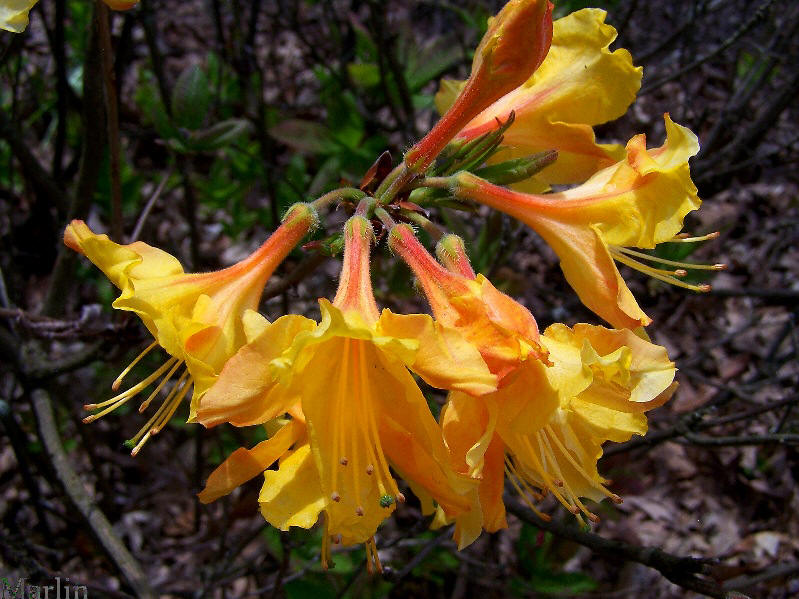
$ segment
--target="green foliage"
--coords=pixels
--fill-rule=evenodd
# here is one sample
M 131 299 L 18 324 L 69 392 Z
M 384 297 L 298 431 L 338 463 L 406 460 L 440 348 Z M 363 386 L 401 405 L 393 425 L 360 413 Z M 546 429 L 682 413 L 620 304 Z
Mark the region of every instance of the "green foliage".
M 510 586 L 516 596 L 526 596 L 531 592 L 535 592 L 566 596 L 593 591 L 597 586 L 597 582 L 583 573 L 559 571 L 557 564 L 564 560 L 557 553 L 557 546 L 552 535 L 544 532 L 528 524 L 523 524 L 517 546 L 517 552 L 520 568 L 526 576 L 513 577 L 510 582 Z

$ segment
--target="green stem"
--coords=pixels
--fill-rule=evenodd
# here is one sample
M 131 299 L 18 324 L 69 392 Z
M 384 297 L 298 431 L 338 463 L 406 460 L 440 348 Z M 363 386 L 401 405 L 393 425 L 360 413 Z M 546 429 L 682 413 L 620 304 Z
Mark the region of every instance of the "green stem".
M 347 199 L 356 200 L 360 200 L 366 197 L 366 193 L 358 189 L 350 187 L 343 187 L 327 193 L 314 200 L 311 204 L 314 209 L 318 211 L 327 207 L 333 203 Z

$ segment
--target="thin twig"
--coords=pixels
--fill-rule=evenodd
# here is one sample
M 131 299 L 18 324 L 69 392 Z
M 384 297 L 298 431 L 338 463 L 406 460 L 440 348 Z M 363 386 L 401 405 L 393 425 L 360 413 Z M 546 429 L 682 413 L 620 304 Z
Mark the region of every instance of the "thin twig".
M 56 427 L 49 394 L 44 389 L 36 389 L 30 395 L 40 437 L 46 453 L 52 464 L 58 481 L 62 486 L 70 502 L 80 514 L 91 531 L 96 537 L 108 557 L 116 567 L 130 586 L 136 596 L 143 599 L 156 599 L 157 595 L 150 586 L 148 579 L 138 562 L 130 553 L 114 532 L 110 523 L 104 514 L 86 493 L 84 483 L 74 470 L 64 449 Z

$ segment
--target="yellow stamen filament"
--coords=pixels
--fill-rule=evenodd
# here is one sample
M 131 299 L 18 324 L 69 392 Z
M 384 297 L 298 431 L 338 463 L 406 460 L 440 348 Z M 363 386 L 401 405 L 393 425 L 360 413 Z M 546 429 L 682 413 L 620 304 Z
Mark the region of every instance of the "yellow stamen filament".
M 158 346 L 158 341 L 154 341 L 150 345 L 141 352 L 119 375 L 114 381 L 111 386 L 113 391 L 117 391 L 124 378 L 151 350 Z
M 359 436 L 358 433 L 362 430 L 358 425 L 357 419 L 360 415 L 361 410 L 360 401 L 360 389 L 356 388 L 353 399 L 353 404 L 344 408 L 349 411 L 351 419 L 350 435 L 352 459 L 353 463 L 352 478 L 354 497 L 357 506 L 355 512 L 359 516 L 363 515 L 363 507 L 359 504 L 362 500 L 360 480 L 362 471 L 360 461 L 360 453 L 358 445 Z M 353 383 L 358 380 L 358 370 L 359 366 L 356 362 L 358 356 L 353 356 L 354 359 L 350 360 L 349 369 L 343 368 L 343 372 L 349 372 Z M 345 354 L 349 356 L 351 350 L 357 353 L 358 343 L 350 339 L 345 339 Z M 346 394 L 342 393 L 339 398 L 342 403 Z
M 611 492 L 603 485 L 594 480 L 591 475 L 587 473 L 580 463 L 576 460 L 572 454 L 566 447 L 555 432 L 547 425 L 545 429 L 550 437 L 558 447 L 578 473 L 586 479 L 591 485 L 609 498 L 615 503 L 621 503 L 622 499 L 616 494 Z M 565 430 L 573 436 L 571 429 L 567 428 Z
M 125 391 L 109 399 L 99 403 L 93 404 L 87 404 L 83 406 L 85 410 L 92 410 L 112 405 L 113 407 L 98 414 L 92 415 L 83 420 L 86 422 L 90 422 L 113 410 L 127 401 L 160 377 L 171 367 L 175 364 L 177 358 L 172 357 L 153 373 L 142 381 Z
M 382 573 L 383 571 L 382 565 L 380 561 L 379 556 L 374 537 L 372 537 L 365 542 L 367 568 L 368 574 L 378 573 Z
M 329 522 L 330 518 L 328 513 L 325 511 L 324 518 L 324 525 L 320 559 L 323 570 L 328 570 L 328 563 L 330 556 L 330 547 Z
M 367 474 L 371 475 L 376 470 L 379 495 L 382 496 L 388 494 L 393 495 L 397 502 L 404 503 L 406 498 L 399 490 L 394 479 L 391 475 L 387 460 L 383 451 L 375 416 L 375 406 L 367 401 L 361 412 L 367 416 L 367 446 L 369 450 L 371 462 L 367 468 Z M 361 372 L 368 372 L 365 356 L 361 351 Z M 363 377 L 361 381 L 362 389 L 366 390 L 366 381 Z M 372 472 L 368 471 L 371 467 Z
M 156 412 L 131 440 L 127 444 L 136 444 L 130 454 L 135 457 L 150 437 L 158 434 L 171 418 L 174 413 L 191 387 L 193 382 L 189 376 L 188 370 L 185 370 L 173 387 L 162 404 Z
M 564 488 L 577 508 L 583 513 L 593 522 L 598 522 L 600 518 L 588 510 L 577 494 L 573 492 L 569 486 L 565 484 L 565 478 L 562 473 L 559 462 L 554 451 L 549 441 L 549 434 L 552 430 L 546 427 L 538 434 L 543 440 L 548 452 L 552 457 L 553 466 L 556 470 L 556 473 L 560 478 Z
M 333 456 L 339 456 L 345 444 L 344 437 L 346 433 L 343 422 L 345 411 L 343 404 L 343 397 L 345 397 L 347 384 L 346 375 L 348 367 L 349 352 L 347 350 L 348 339 L 345 343 L 345 350 L 343 353 L 343 360 L 338 381 L 338 388 L 335 396 L 336 400 L 334 420 L 334 439 Z M 338 476 L 338 469 L 334 467 L 332 473 L 331 488 L 332 492 L 337 494 Z M 341 466 L 347 466 L 349 460 L 343 456 L 338 461 Z
M 704 284 L 695 285 L 684 282 L 675 277 L 673 271 L 669 274 L 661 274 L 665 271 L 651 267 L 622 254 L 617 248 L 611 246 L 610 250 L 611 256 L 616 260 L 634 269 L 644 273 L 655 279 L 671 284 L 675 286 L 701 292 L 706 292 L 711 290 L 710 285 Z
M 138 410 L 142 414 L 165 385 L 172 377 L 177 369 L 184 363 L 182 362 L 176 362 L 172 368 L 164 377 L 158 385 L 146 400 L 142 402 Z
M 685 269 L 698 270 L 709 270 L 718 271 L 726 269 L 726 265 L 717 263 L 713 264 L 693 263 L 670 260 L 658 257 L 653 255 L 640 252 L 623 247 L 614 246 L 612 250 L 642 259 L 667 265 L 678 267 Z
M 506 463 L 505 470 L 508 477 L 517 492 L 528 507 L 540 518 L 546 521 L 550 521 L 551 517 L 537 509 L 533 503 L 527 491 L 528 488 L 533 494 L 533 498 L 539 497 L 544 498 L 539 494 L 535 493 L 529 486 L 526 481 L 517 474 L 512 463 L 506 459 Z M 525 487 L 524 489 L 520 486 L 520 482 Z
M 691 236 L 687 233 L 681 233 L 677 235 L 673 238 L 668 240 L 668 242 L 673 243 L 691 243 L 705 241 L 715 239 L 719 237 L 721 232 L 717 231 L 701 236 Z

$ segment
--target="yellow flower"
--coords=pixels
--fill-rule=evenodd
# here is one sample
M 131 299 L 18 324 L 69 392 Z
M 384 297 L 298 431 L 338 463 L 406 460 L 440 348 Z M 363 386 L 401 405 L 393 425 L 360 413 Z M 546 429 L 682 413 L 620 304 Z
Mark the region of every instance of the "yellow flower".
M 546 351 L 540 346 L 538 326 L 530 311 L 497 289 L 482 275 L 475 276 L 463 251 L 462 241 L 454 235 L 444 237 L 438 245 L 439 253 L 452 269 L 445 269 L 428 253 L 415 236 L 411 226 L 400 224 L 392 229 L 389 236 L 389 245 L 411 268 L 423 288 L 436 320 L 446 326 L 455 328 L 478 349 L 489 368 L 500 380 L 529 357 L 546 360 Z
M 38 0 L 3 0 L 0 3 L 0 29 L 16 33 L 21 33 L 27 27 L 29 20 L 28 16 L 29 12 Z M 106 5 L 115 10 L 122 11 L 130 9 L 138 3 L 138 0 L 103 0 Z
M 447 513 L 455 515 L 471 507 L 464 495 L 474 483 L 466 477 L 456 475 L 448 466 L 448 459 L 439 428 L 408 368 L 433 386 L 479 394 L 495 390 L 496 381 L 475 349 L 455 331 L 442 326 L 427 315 L 396 315 L 387 310 L 379 313 L 373 296 L 369 270 L 369 246 L 374 233 L 367 219 L 356 214 L 345 225 L 345 251 L 338 291 L 333 303 L 320 299 L 321 323 L 315 326 L 294 320 L 295 331 L 292 345 L 276 357 L 275 344 L 266 339 L 278 321 L 233 356 L 223 369 L 215 386 L 199 401 L 198 421 L 211 425 L 227 420 L 239 424 L 261 423 L 288 411 L 299 401 L 310 439 L 283 461 L 277 471 L 268 471 L 260 505 L 265 519 L 282 530 L 294 525 L 310 528 L 325 511 L 325 554 L 330 540 L 347 544 L 366 542 L 373 559 L 377 560 L 372 538 L 378 526 L 404 498 L 390 472 L 389 464 L 414 486 L 431 494 Z M 291 335 L 276 332 L 272 338 L 287 339 Z
M 513 111 L 516 119 L 503 136 L 504 150 L 495 157 L 495 161 L 521 157 L 552 149 L 558 150 L 558 160 L 537 175 L 527 186 L 527 191 L 542 191 L 551 183 L 582 183 L 595 172 L 612 164 L 624 156 L 624 148 L 616 144 L 597 144 L 592 127 L 617 118 L 625 113 L 640 87 L 642 68 L 633 66 L 629 51 L 620 48 L 611 52 L 608 48 L 618 35 L 613 27 L 604 23 L 606 12 L 598 9 L 583 9 L 555 21 L 551 48 L 544 61 L 527 81 L 492 104 L 469 122 L 458 135 L 457 139 L 470 140 L 496 128 L 497 118 L 504 122 Z M 436 105 L 441 113 L 451 105 L 466 82 L 443 80 L 436 98 Z
M 494 393 L 475 398 L 461 392 L 452 392 L 441 416 L 442 429 L 454 467 L 460 471 L 466 469 L 481 480 L 477 507 L 473 511 L 482 511 L 482 527 L 491 532 L 505 525 L 501 495 L 505 474 L 533 510 L 547 520 L 532 503 L 549 493 L 579 518 L 581 513 L 594 522 L 598 518 L 585 506 L 581 497 L 598 501 L 607 497 L 618 503 L 620 498 L 608 490 L 596 467 L 604 441 L 626 442 L 633 434 L 645 435 L 647 427 L 644 411 L 660 406 L 668 400 L 677 386 L 673 381 L 676 369 L 663 348 L 647 341 L 628 330 L 615 330 L 580 323 L 572 329 L 557 323 L 548 328 L 540 338 L 554 364 L 550 367 L 520 368 L 511 382 Z M 468 513 L 461 517 L 463 535 L 476 536 L 480 531 L 480 522 Z
M 653 248 L 661 242 L 676 241 L 686 214 L 700 206 L 696 188 L 691 180 L 688 159 L 699 151 L 697 138 L 691 131 L 674 123 L 665 114 L 666 140 L 662 147 L 647 150 L 645 135 L 634 136 L 627 144 L 625 159 L 596 173 L 582 185 L 563 192 L 544 195 L 525 194 L 487 183 L 468 173 L 459 173 L 452 191 L 459 197 L 472 199 L 502 211 L 524 222 L 542 236 L 558 255 L 565 276 L 584 304 L 615 327 L 633 329 L 652 321 L 641 309 L 619 273 L 614 260 L 672 284 L 700 291 L 708 290 L 707 286 L 690 285 L 678 279 L 692 265 L 656 259 L 628 247 Z M 680 267 L 675 270 L 657 269 L 639 262 L 636 258 L 664 262 Z M 697 265 L 696 268 L 721 268 L 718 264 L 710 266 Z
M 112 386 L 116 390 L 124 377 L 149 351 L 160 345 L 171 357 L 151 375 L 129 389 L 104 402 L 87 405 L 86 409 L 103 409 L 85 420 L 92 421 L 131 399 L 148 386 L 161 379 L 156 388 L 141 406 L 142 412 L 185 363 L 185 369 L 160 409 L 131 441 L 135 454 L 152 434 L 157 433 L 168 421 L 192 386 L 194 391 L 189 421 L 194 420 L 197 401 L 213 382 L 225 361 L 245 343 L 247 328 L 261 329 L 264 325 L 256 313 L 263 288 L 273 271 L 315 223 L 315 214 L 309 205 L 297 204 L 288 211 L 283 223 L 263 245 L 245 260 L 221 271 L 193 274 L 185 273 L 177 260 L 168 253 L 138 241 L 127 245 L 115 244 L 105 235 L 94 234 L 82 221 L 73 221 L 65 230 L 64 243 L 89 258 L 122 292 L 112 305 L 118 309 L 136 312 L 156 340 L 127 367 Z
M 488 28 L 475 52 L 470 76 L 434 128 L 405 155 L 405 164 L 414 172 L 423 172 L 452 138 L 476 115 L 494 102 L 526 81 L 546 57 L 552 38 L 552 4 L 547 0 L 510 0 L 495 17 L 490 20 Z

